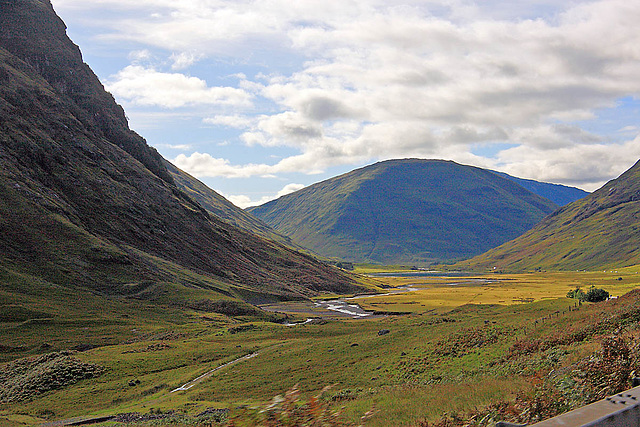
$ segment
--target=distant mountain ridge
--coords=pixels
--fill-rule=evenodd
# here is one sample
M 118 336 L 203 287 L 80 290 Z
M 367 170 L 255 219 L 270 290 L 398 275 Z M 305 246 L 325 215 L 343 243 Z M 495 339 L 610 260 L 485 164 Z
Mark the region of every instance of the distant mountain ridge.
M 497 174 L 513 181 L 530 191 L 538 195 L 546 198 L 559 206 L 563 206 L 585 197 L 590 194 L 590 193 L 578 188 L 561 185 L 514 177 L 505 173 L 494 171 Z
M 588 196 L 570 204 L 562 208 L 523 235 L 477 257 L 460 263 L 458 267 L 488 270 L 498 269 L 508 271 L 541 269 L 560 270 L 619 268 L 627 266 L 640 265 L 640 161 L 619 177 L 609 182 Z
M 523 233 L 556 209 L 557 205 L 490 171 L 441 160 L 405 159 L 380 162 L 310 186 L 248 211 L 297 243 L 325 256 L 359 262 L 368 261 L 384 263 L 419 263 L 424 264 L 468 257 L 479 254 Z
M 241 230 L 213 216 L 176 185 L 162 158 L 138 135 L 129 129 L 124 113 L 82 59 L 79 49 L 66 36 L 65 25 L 57 16 L 48 0 L 0 1 L 0 275 L 31 276 L 55 285 L 104 294 L 145 298 L 162 298 L 174 305 L 180 302 L 167 297 L 173 293 L 184 298 L 221 297 L 254 301 L 304 298 L 322 292 L 348 292 L 360 289 L 352 279 L 304 254 Z

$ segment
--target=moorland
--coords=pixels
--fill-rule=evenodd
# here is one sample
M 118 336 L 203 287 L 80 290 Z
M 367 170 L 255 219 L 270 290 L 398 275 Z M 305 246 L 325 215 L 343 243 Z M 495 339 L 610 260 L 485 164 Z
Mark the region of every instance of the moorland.
M 167 162 L 128 126 L 126 115 L 86 64 L 48 0 L 0 1 L 0 422 L 1 426 L 97 424 L 105 425 L 294 426 L 489 426 L 499 420 L 532 423 L 628 388 L 640 367 L 640 311 L 638 230 L 640 214 L 640 163 L 596 192 L 561 207 L 513 181 L 488 171 L 445 162 L 411 160 L 387 162 L 340 177 L 349 191 L 319 194 L 320 201 L 349 199 L 350 215 L 314 209 L 315 220 L 372 235 L 374 229 L 344 219 L 360 219 L 357 210 L 383 218 L 379 230 L 397 232 L 403 216 L 410 219 L 397 234 L 416 245 L 427 238 L 411 236 L 420 224 L 441 219 L 472 219 L 472 225 L 440 233 L 430 245 L 455 247 L 453 236 L 484 230 L 469 252 L 433 257 L 431 252 L 421 255 L 435 273 L 426 274 L 415 265 L 356 265 L 352 272 L 341 268 L 352 263 L 317 256 L 293 237 L 274 229 Z M 448 173 L 431 181 L 429 209 L 412 213 L 379 199 L 381 184 L 371 184 L 370 175 L 385 174 L 388 183 L 423 183 L 413 167 L 428 164 Z M 336 300 L 368 311 L 359 317 L 327 308 Z M 582 301 L 579 290 L 601 289 L 614 298 L 600 301 Z M 498 225 L 512 222 L 509 213 L 526 218 L 526 225 L 502 235 Z M 399 197 L 424 205 L 427 194 L 404 186 Z M 460 196 L 490 195 L 483 206 L 460 207 Z M 381 240 L 378 248 L 397 252 L 398 244 Z M 392 165 L 400 165 L 398 177 L 389 175 Z
M 2 366 L 3 396 L 2 417 L 8 425 L 32 424 L 81 416 L 97 416 L 136 413 L 160 417 L 167 422 L 177 419 L 217 424 L 212 420 L 258 420 L 270 411 L 286 413 L 286 402 L 272 399 L 287 392 L 297 408 L 326 389 L 316 404 L 328 414 L 338 411 L 344 425 L 357 425 L 367 413 L 366 426 L 403 425 L 444 425 L 454 419 L 477 421 L 480 426 L 499 419 L 533 422 L 627 387 L 628 376 L 638 367 L 636 357 L 625 357 L 638 333 L 638 291 L 640 277 L 633 268 L 622 271 L 507 274 L 490 275 L 463 278 L 430 277 L 421 279 L 391 277 L 370 279 L 386 289 L 411 284 L 419 290 L 358 300 L 363 308 L 397 313 L 369 320 L 326 315 L 304 324 L 305 317 L 289 315 L 285 326 L 280 318 L 264 318 L 257 314 L 235 317 L 184 310 L 140 316 L 140 310 L 150 310 L 140 302 L 116 303 L 100 314 L 76 308 L 45 319 L 20 313 L 2 323 L 3 359 L 11 362 Z M 37 361 L 44 349 L 85 365 L 88 378 L 64 383 L 66 365 Z M 594 286 L 605 289 L 617 298 L 598 303 L 580 303 L 565 296 L 570 290 Z M 33 354 L 29 368 L 16 366 L 15 356 L 26 351 Z M 224 367 L 184 390 L 173 391 L 220 366 Z M 41 383 L 29 386 L 40 370 L 50 370 Z M 627 353 L 607 354 L 614 343 Z M 61 350 L 75 348 L 82 350 L 63 356 Z M 249 354 L 253 357 L 224 366 Z

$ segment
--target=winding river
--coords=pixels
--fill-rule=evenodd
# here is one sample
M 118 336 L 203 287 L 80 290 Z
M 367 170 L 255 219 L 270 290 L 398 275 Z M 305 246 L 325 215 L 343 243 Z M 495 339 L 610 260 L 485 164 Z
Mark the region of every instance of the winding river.
M 378 294 L 370 294 L 344 298 L 325 300 L 317 300 L 313 302 L 286 302 L 274 304 L 262 305 L 261 308 L 268 311 L 274 311 L 292 313 L 318 318 L 341 317 L 349 317 L 355 319 L 385 317 L 372 311 L 365 310 L 354 301 L 361 299 L 378 297 L 416 291 L 433 285 L 416 283 L 390 289 L 388 293 Z M 426 271 L 418 271 L 414 272 L 382 273 L 371 273 L 370 277 L 400 277 L 405 278 L 438 277 L 442 276 L 451 277 L 459 277 L 470 276 L 466 273 L 449 273 Z M 490 280 L 470 277 L 457 282 L 450 283 L 446 286 L 456 286 L 474 284 L 488 284 L 494 282 Z M 308 318 L 305 322 L 285 323 L 284 326 L 295 326 L 311 322 L 313 318 Z

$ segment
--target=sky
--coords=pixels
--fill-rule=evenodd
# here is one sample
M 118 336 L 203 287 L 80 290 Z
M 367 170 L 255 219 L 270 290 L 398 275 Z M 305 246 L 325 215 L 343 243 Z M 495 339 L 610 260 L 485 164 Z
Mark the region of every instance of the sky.
M 170 161 L 242 207 L 259 204 L 333 176 L 385 159 L 414 158 L 444 159 L 501 171 L 519 177 L 574 186 L 593 191 L 631 167 L 640 157 L 640 2 L 625 0 L 584 1 L 542 0 L 483 1 L 445 0 L 92 0 L 51 0 L 56 11 L 66 23 L 69 36 L 80 46 L 85 60 L 126 111 L 130 126 Z

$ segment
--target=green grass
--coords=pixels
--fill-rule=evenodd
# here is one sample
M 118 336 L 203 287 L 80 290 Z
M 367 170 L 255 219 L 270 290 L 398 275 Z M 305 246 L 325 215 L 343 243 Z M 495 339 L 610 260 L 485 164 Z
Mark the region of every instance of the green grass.
M 367 397 L 367 393 L 353 401 L 342 402 L 346 407 L 344 412 L 354 420 L 372 408 L 378 411 L 372 419 L 366 423 L 366 427 L 403 426 L 414 425 L 412 420 L 431 419 L 439 419 L 444 412 L 463 412 L 487 405 L 494 401 L 511 398 L 520 391 L 529 387 L 521 378 L 503 379 L 476 377 L 471 380 L 463 381 L 456 384 L 437 384 L 427 387 L 416 385 L 406 385 L 386 388 L 376 391 Z
M 20 281 L 33 279 L 19 275 L 3 277 L 8 286 L 0 292 L 2 304 L 52 314 L 52 320 L 16 319 L 0 324 L 5 349 L 0 355 L 4 361 L 71 348 L 78 344 L 91 344 L 99 347 L 74 355 L 84 362 L 104 367 L 104 374 L 27 401 L 0 405 L 0 416 L 19 426 L 85 415 L 178 410 L 194 415 L 209 407 L 230 408 L 264 406 L 273 398 L 298 384 L 304 397 L 315 395 L 327 385 L 333 385 L 325 401 L 334 408 L 345 407 L 343 416 L 355 423 L 368 410 L 378 411 L 365 424 L 372 426 L 395 425 L 412 427 L 419 420 L 436 420 L 445 412 L 465 413 L 501 401 L 512 401 L 518 393 L 534 393 L 533 377 L 552 368 L 576 363 L 597 350 L 597 336 L 615 328 L 615 322 L 626 322 L 627 329 L 640 319 L 634 314 L 615 317 L 617 307 L 636 307 L 638 301 L 622 299 L 603 304 L 585 304 L 576 311 L 562 313 L 574 302 L 563 297 L 567 290 L 579 285 L 585 288 L 593 284 L 618 296 L 637 286 L 640 279 L 634 271 L 579 273 L 544 273 L 488 276 L 500 282 L 491 285 L 447 286 L 447 282 L 465 279 L 421 278 L 431 288 L 406 294 L 381 296 L 359 301 L 364 306 L 404 309 L 412 314 L 365 321 L 331 320 L 324 324 L 308 324 L 292 327 L 271 323 L 257 317 L 232 318 L 220 313 L 206 313 L 142 300 L 110 299 L 86 293 L 78 304 L 64 305 L 74 291 L 49 284 L 46 304 L 24 289 Z M 169 393 L 173 389 L 225 363 L 253 352 L 258 356 L 217 371 L 188 391 Z M 508 358 L 517 342 L 530 342 L 536 349 L 534 353 Z M 396 286 L 417 280 L 385 278 L 382 282 Z M 513 302 L 513 297 L 530 295 L 534 303 Z M 192 290 L 177 290 L 179 296 L 190 299 Z M 578 331 L 587 331 L 586 338 L 573 342 Z M 614 319 L 613 324 L 597 323 L 603 319 Z M 378 336 L 380 329 L 388 329 L 390 333 Z M 486 297 L 476 297 L 480 289 Z M 8 291 L 19 288 L 22 293 Z M 465 304 L 474 296 L 473 304 Z
M 195 413 L 206 407 L 235 407 L 239 405 L 259 405 L 299 383 L 302 393 L 314 394 L 327 385 L 334 384 L 333 393 L 344 394 L 346 390 L 366 390 L 347 402 L 347 414 L 354 418 L 371 404 L 381 412 L 370 420 L 371 425 L 381 425 L 390 418 L 399 425 L 409 425 L 417 418 L 431 416 L 449 408 L 437 396 L 436 390 L 448 390 L 452 393 L 468 393 L 474 382 L 485 376 L 484 370 L 490 362 L 506 352 L 515 337 L 509 334 L 499 334 L 498 340 L 480 348 L 468 347 L 455 358 L 436 350 L 452 339 L 464 344 L 466 331 L 483 330 L 486 318 L 498 322 L 500 328 L 516 328 L 564 305 L 562 299 L 518 306 L 518 317 L 512 316 L 512 307 L 488 306 L 467 306 L 443 316 L 426 313 L 403 317 L 392 317 L 376 321 L 331 321 L 327 324 L 290 327 L 262 322 L 253 322 L 250 327 L 233 334 L 234 320 L 228 319 L 214 324 L 192 317 L 190 322 L 165 328 L 128 331 L 129 340 L 139 338 L 139 342 L 106 346 L 78 354 L 83 361 L 105 367 L 106 373 L 95 379 L 83 381 L 62 391 L 48 393 L 33 401 L 1 407 L 5 414 L 25 413 L 35 416 L 50 410 L 49 418 L 56 419 L 89 414 L 103 414 L 134 411 L 147 412 L 151 409 L 179 409 Z M 478 405 L 509 396 L 527 384 L 524 380 L 494 377 L 483 381 L 471 402 Z M 221 364 L 254 351 L 260 352 L 256 357 L 215 373 L 189 391 L 171 394 L 171 390 Z M 173 339 L 153 340 L 149 334 L 167 331 Z M 422 397 L 405 411 L 397 409 L 409 401 L 411 396 Z M 167 346 L 156 351 L 147 350 L 159 342 Z M 380 337 L 377 332 L 382 328 L 392 332 Z M 455 404 L 451 407 L 462 411 L 468 407 Z M 105 324 L 80 327 L 99 329 Z M 140 381 L 139 385 L 129 386 L 129 381 Z

